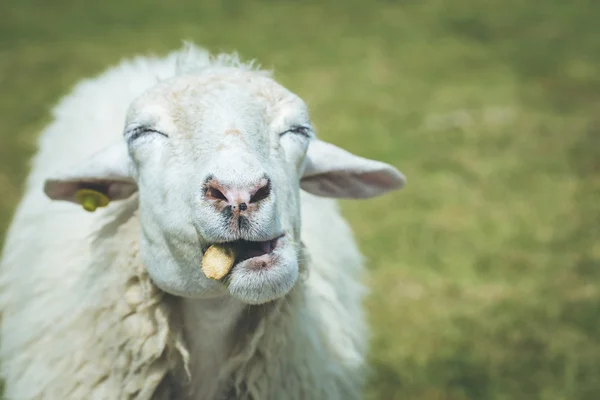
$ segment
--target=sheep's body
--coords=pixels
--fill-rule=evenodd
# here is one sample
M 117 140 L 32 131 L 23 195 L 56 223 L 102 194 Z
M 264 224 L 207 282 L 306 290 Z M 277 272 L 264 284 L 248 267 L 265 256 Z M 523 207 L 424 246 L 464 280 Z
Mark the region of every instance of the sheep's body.
M 175 75 L 176 54 L 161 58 L 142 57 L 119 64 L 94 79 L 83 81 L 55 107 L 53 123 L 42 133 L 24 195 L 9 230 L 0 269 L 2 321 L 0 343 L 0 358 L 7 399 L 116 399 L 183 398 L 204 399 L 227 398 L 254 399 L 359 399 L 363 379 L 367 332 L 361 304 L 364 289 L 359 282 L 363 262 L 351 234 L 334 201 L 302 193 L 302 237 L 308 256 L 302 277 L 287 297 L 262 306 L 246 306 L 233 300 L 193 300 L 173 297 L 155 288 L 137 257 L 139 225 L 136 196 L 91 214 L 70 203 L 50 201 L 41 189 L 48 172 L 74 164 L 121 137 L 125 114 L 131 100 L 160 79 Z M 236 62 L 223 57 L 215 62 L 214 69 Z M 208 57 L 197 62 L 209 64 Z

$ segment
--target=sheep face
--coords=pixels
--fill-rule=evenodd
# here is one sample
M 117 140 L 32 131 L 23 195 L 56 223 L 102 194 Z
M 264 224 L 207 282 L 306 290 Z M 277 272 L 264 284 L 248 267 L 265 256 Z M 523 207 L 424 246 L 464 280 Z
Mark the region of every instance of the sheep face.
M 75 194 L 79 188 L 89 187 L 101 192 L 113 201 L 126 198 L 138 191 L 140 223 L 142 227 L 141 248 L 142 259 L 156 285 L 168 292 L 180 296 L 201 298 L 228 295 L 250 304 L 260 304 L 286 295 L 296 283 L 302 258 L 300 231 L 300 189 L 317 195 L 340 198 L 368 198 L 402 187 L 405 181 L 402 174 L 387 164 L 359 157 L 316 138 L 309 117 L 306 105 L 300 98 L 266 76 L 250 71 L 220 69 L 216 74 L 181 75 L 157 84 L 132 103 L 126 119 L 123 141 L 101 152 L 81 166 L 46 182 L 46 193 L 53 199 L 76 201 Z M 231 249 L 235 255 L 234 265 L 222 279 L 209 279 L 201 269 L 205 251 L 215 243 Z
M 157 285 L 170 292 L 186 296 L 219 295 L 226 289 L 231 295 L 249 303 L 260 303 L 285 295 L 297 281 L 300 246 L 299 183 L 306 151 L 312 132 L 305 105 L 299 98 L 268 79 L 248 73 L 219 76 L 183 76 L 162 83 L 146 93 L 133 103 L 128 114 L 124 135 L 133 163 L 138 188 L 141 222 L 143 227 L 142 248 L 143 259 Z M 235 249 L 235 267 L 220 281 L 206 279 L 200 268 L 204 253 L 214 243 Z

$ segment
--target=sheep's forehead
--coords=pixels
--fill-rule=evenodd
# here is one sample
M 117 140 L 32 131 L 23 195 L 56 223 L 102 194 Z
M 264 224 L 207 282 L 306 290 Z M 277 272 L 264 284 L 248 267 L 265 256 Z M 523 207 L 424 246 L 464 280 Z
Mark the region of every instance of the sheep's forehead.
M 132 115 L 145 114 L 147 118 L 159 119 L 172 126 L 174 132 L 187 134 L 209 125 L 215 130 L 226 130 L 250 128 L 260 128 L 256 125 L 266 124 L 271 125 L 284 124 L 286 119 L 307 119 L 307 111 L 304 102 L 297 96 L 270 78 L 250 73 L 245 74 L 202 76 L 181 76 L 162 82 L 149 91 L 134 104 Z

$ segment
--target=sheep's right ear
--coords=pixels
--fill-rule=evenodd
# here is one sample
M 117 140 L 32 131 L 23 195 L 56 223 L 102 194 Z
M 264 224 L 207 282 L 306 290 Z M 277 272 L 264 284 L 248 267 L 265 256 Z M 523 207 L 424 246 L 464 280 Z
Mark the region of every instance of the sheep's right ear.
M 44 193 L 53 200 L 68 201 L 84 205 L 87 211 L 93 211 L 97 207 L 105 206 L 110 201 L 125 199 L 129 197 L 137 191 L 137 185 L 133 178 L 133 165 L 125 143 L 117 143 L 106 148 L 84 161 L 45 180 Z M 86 195 L 88 203 L 91 209 L 86 208 Z M 90 201 L 90 196 L 96 198 Z

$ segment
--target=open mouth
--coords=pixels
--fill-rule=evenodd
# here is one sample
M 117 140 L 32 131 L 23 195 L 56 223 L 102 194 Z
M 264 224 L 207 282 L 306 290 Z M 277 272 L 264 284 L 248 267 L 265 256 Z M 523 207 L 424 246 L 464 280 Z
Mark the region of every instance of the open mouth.
M 258 269 L 265 268 L 272 263 L 270 261 L 272 253 L 280 246 L 281 239 L 284 235 L 283 234 L 274 239 L 263 241 L 250 241 L 242 239 L 230 242 L 216 243 L 204 250 L 204 256 L 202 262 L 202 269 L 206 276 L 212 279 L 220 280 L 228 274 L 232 268 L 241 263 L 247 261 L 252 265 L 253 269 Z
M 235 241 L 226 243 L 236 249 L 236 255 L 234 264 L 253 258 L 262 256 L 268 254 L 272 253 L 277 246 L 280 237 L 267 241 L 260 241 L 256 242 L 252 241 L 240 240 Z

